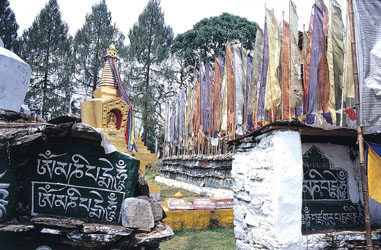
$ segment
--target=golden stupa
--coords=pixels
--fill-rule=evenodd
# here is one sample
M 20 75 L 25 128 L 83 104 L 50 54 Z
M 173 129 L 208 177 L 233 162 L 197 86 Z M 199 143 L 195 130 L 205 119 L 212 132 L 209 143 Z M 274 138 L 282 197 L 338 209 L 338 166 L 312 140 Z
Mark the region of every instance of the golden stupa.
M 128 152 L 125 137 L 126 124 L 129 112 L 129 105 L 124 101 L 115 81 L 108 61 L 110 58 L 114 63 L 118 60 L 117 51 L 114 44 L 111 44 L 107 50 L 105 58 L 105 62 L 99 85 L 97 89 L 93 93 L 94 98 L 81 103 L 81 118 L 83 123 L 90 125 L 102 131 L 110 142 L 116 147 L 118 151 L 132 155 L 140 160 L 140 169 L 144 174 L 147 165 L 155 160 L 156 156 L 149 151 L 144 145 L 140 137 L 136 136 L 136 144 L 139 151 L 134 153 Z

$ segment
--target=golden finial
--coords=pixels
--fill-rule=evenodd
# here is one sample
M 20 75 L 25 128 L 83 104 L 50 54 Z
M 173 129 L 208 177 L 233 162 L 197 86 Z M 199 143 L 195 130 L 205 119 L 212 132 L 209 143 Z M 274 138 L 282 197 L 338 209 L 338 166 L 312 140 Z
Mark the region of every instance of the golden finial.
M 115 46 L 114 43 L 111 43 L 111 44 L 107 50 L 107 52 L 105 58 L 108 57 L 112 57 L 118 59 L 117 54 L 118 51 Z

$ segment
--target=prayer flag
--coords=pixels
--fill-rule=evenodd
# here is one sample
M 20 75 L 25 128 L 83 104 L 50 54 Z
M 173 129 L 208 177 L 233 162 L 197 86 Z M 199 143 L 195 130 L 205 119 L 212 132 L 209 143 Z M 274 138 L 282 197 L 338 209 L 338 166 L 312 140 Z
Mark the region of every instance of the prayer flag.
M 279 31 L 278 22 L 275 17 L 274 10 L 270 10 L 266 9 L 266 18 L 268 37 L 268 43 L 269 57 L 268 68 L 265 97 L 265 110 L 273 111 L 273 109 L 277 109 L 281 102 L 281 90 L 279 81 L 278 74 L 280 60 L 280 49 L 281 45 L 280 40 L 280 35 Z
M 343 66 L 343 58 L 344 54 L 343 47 L 343 30 L 344 28 L 342 20 L 342 13 L 339 5 L 336 0 L 332 0 L 330 6 L 330 12 L 328 36 L 327 61 L 328 61 L 329 75 L 330 90 L 329 99 L 329 111 L 331 114 L 333 124 L 340 125 L 340 116 L 335 111 L 341 108 L 342 98 L 342 88 Z
M 329 73 L 327 59 L 327 52 L 326 48 L 327 44 L 328 26 L 328 10 L 323 1 L 321 0 L 316 0 L 317 4 L 321 9 L 323 13 L 323 33 L 321 39 L 322 39 L 321 44 L 321 53 L 320 60 L 318 68 L 318 92 L 319 90 L 318 97 L 318 110 L 322 112 L 324 118 L 327 118 L 326 121 L 330 120 L 332 124 L 332 119 L 330 118 L 329 107 L 329 97 L 330 92 Z
M 355 110 L 352 108 L 348 109 L 345 110 L 346 113 L 352 121 L 353 121 L 357 120 L 357 116 Z
M 311 58 L 309 72 L 309 77 L 307 97 L 307 118 L 306 120 L 307 124 L 313 124 L 315 120 L 315 116 L 317 112 L 318 104 L 318 85 L 319 83 L 318 70 L 322 53 L 323 26 L 324 17 L 322 9 L 317 5 L 315 3 L 314 8 L 312 36 L 311 49 Z
M 289 31 L 289 25 L 284 19 L 283 21 L 283 75 L 283 82 L 282 97 L 283 103 L 282 108 L 282 112 L 283 120 L 287 120 L 291 119 L 290 112 L 290 70 L 289 72 L 290 66 L 290 61 L 289 54 L 290 56 L 289 45 L 290 40 Z
M 266 88 L 267 76 L 269 60 L 268 35 L 267 37 L 267 24 L 265 20 L 264 31 L 264 38 L 263 55 L 262 66 L 260 80 L 260 86 L 258 92 L 259 92 L 258 97 L 258 104 L 257 111 L 258 109 L 257 117 L 258 121 L 264 121 L 265 115 L 264 104 L 265 106 L 265 96 Z
M 221 85 L 221 120 L 219 129 L 221 132 L 225 132 L 227 131 L 228 115 L 227 117 L 228 111 L 228 103 L 227 84 L 227 55 L 226 57 L 225 64 L 223 72 L 223 77 Z M 228 43 L 226 46 L 226 56 L 228 53 Z
M 301 60 L 300 51 L 298 45 L 299 40 L 298 23 L 298 18 L 296 9 L 296 5 L 290 0 L 289 13 L 289 43 L 290 51 L 289 49 L 290 56 L 289 60 L 290 60 L 289 64 L 290 80 L 289 84 L 290 104 L 291 110 L 290 117 L 294 117 L 294 108 L 301 108 L 303 99 L 303 88 L 301 80 L 299 76 Z
M 227 127 L 228 133 L 230 138 L 233 139 L 235 138 L 235 79 L 233 71 L 233 53 L 230 48 L 230 44 L 228 43 L 226 47 L 226 67 L 225 69 L 227 73 Z
M 214 90 L 213 117 L 213 127 L 212 132 L 215 133 L 215 132 L 219 131 L 221 121 L 221 106 L 222 100 L 221 90 L 223 78 L 223 64 L 224 62 L 222 56 L 217 57 L 219 58 L 215 57 L 215 77 Z
M 347 15 L 346 21 L 345 42 L 344 49 L 345 47 L 344 58 L 344 72 L 343 76 L 344 78 L 343 95 L 344 101 L 346 97 L 352 98 L 355 98 L 355 93 L 353 73 L 352 53 L 351 46 L 351 36 L 349 22 L 349 15 Z
M 368 170 L 368 179 L 369 197 L 375 200 L 380 203 L 381 203 L 381 181 L 380 183 L 381 175 L 381 146 L 380 144 L 372 143 L 369 142 L 367 146 L 368 152 L 367 166 Z
M 258 28 L 256 34 L 256 39 L 254 48 L 252 64 L 253 64 L 252 69 L 252 73 L 249 91 L 248 104 L 248 112 L 249 116 L 251 115 L 253 123 L 253 127 L 255 123 L 256 125 L 257 117 L 258 97 L 259 89 L 259 85 L 260 81 L 262 64 L 263 54 L 263 48 L 264 44 L 263 35 L 262 31 Z M 249 126 L 249 130 L 253 128 Z
M 310 72 L 311 56 L 312 36 L 313 25 L 314 15 L 311 13 L 309 28 L 307 36 L 306 46 L 305 50 L 306 50 L 304 65 L 304 81 L 303 90 L 304 88 L 303 95 L 303 114 L 307 114 L 308 91 L 309 85 Z M 314 9 L 313 7 L 312 10 Z
M 235 105 L 234 105 L 236 131 L 237 134 L 242 135 L 243 133 L 243 122 L 244 100 L 244 91 L 243 84 L 244 86 L 243 72 L 243 68 L 241 54 L 238 48 L 234 47 L 233 50 L 234 52 L 233 67 L 235 79 L 235 86 L 234 84 L 235 90 Z

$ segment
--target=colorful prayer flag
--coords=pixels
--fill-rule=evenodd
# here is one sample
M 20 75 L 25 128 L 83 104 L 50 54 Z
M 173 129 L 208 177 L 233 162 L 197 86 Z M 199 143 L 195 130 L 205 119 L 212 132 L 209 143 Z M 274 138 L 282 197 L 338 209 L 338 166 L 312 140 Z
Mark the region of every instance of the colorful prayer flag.
M 289 13 L 289 41 L 290 51 L 289 49 L 290 57 L 290 66 L 289 64 L 290 76 L 289 88 L 290 94 L 290 104 L 291 110 L 290 116 L 294 118 L 294 108 L 301 108 L 303 99 L 303 88 L 301 80 L 299 76 L 301 59 L 300 56 L 300 52 L 298 44 L 299 40 L 298 22 L 298 18 L 296 9 L 296 5 L 290 0 Z
M 265 106 L 265 110 L 270 110 L 273 114 L 273 110 L 279 108 L 281 101 L 281 90 L 279 82 L 278 71 L 280 60 L 280 47 L 281 49 L 280 36 L 278 22 L 275 17 L 273 10 L 266 9 L 266 18 L 268 37 L 269 60 L 268 65 L 268 72 L 266 85 Z
M 368 173 L 368 181 L 369 197 L 375 200 L 380 203 L 381 203 L 381 181 L 380 183 L 381 175 L 381 146 L 380 144 L 372 143 L 369 142 L 367 147 L 368 151 L 367 165 Z

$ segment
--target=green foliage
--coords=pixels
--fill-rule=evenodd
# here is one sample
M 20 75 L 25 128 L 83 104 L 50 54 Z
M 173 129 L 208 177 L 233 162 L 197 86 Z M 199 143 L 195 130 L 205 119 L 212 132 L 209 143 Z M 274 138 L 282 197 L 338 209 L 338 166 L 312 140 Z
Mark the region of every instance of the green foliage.
M 32 75 L 29 90 L 26 96 L 25 101 L 28 105 L 31 111 L 38 113 L 47 119 L 56 117 L 67 113 L 69 103 L 67 103 L 66 96 L 68 85 L 66 81 L 70 76 L 65 77 L 67 73 L 67 65 L 66 61 L 70 59 L 71 51 L 71 40 L 68 36 L 68 25 L 62 21 L 57 0 L 50 0 L 35 19 L 31 27 L 23 33 L 20 44 L 20 55 L 32 68 Z
M 79 84 L 82 88 L 82 94 L 88 97 L 91 97 L 93 92 L 96 88 L 100 80 L 100 75 L 104 65 L 104 57 L 106 53 L 106 50 L 113 41 L 118 50 L 118 54 L 122 58 L 126 56 L 124 44 L 124 35 L 115 27 L 117 26 L 111 24 L 111 14 L 108 10 L 105 0 L 103 0 L 92 7 L 92 12 L 86 15 L 85 23 L 81 29 L 77 31 L 74 40 L 75 65 L 76 79 Z
M 9 6 L 9 4 L 8 0 L 0 0 L 0 36 L 4 43 L 4 47 L 10 50 L 14 50 L 17 44 L 17 31 L 19 27 L 16 21 L 14 12 L 12 10 Z
M 192 29 L 177 35 L 172 44 L 171 51 L 178 57 L 180 66 L 180 84 L 186 84 L 187 79 L 191 77 L 191 73 L 195 64 L 199 60 L 213 62 L 215 56 L 224 55 L 226 42 L 228 41 L 232 44 L 238 44 L 248 50 L 252 50 L 254 47 L 256 32 L 259 27 L 257 23 L 251 22 L 244 18 L 226 13 L 221 14 L 223 15 L 203 19 L 194 25 Z
M 132 98 L 137 116 L 142 121 L 143 133 L 142 139 L 150 149 L 154 148 L 155 137 L 157 137 L 163 123 L 163 119 L 161 110 L 163 101 L 172 94 L 171 87 L 173 76 L 173 71 L 171 67 L 169 58 L 170 52 L 170 48 L 173 38 L 173 33 L 171 28 L 164 23 L 164 15 L 161 10 L 159 1 L 155 0 L 150 0 L 129 33 L 130 46 L 128 52 L 131 67 L 128 76 L 134 96 Z

